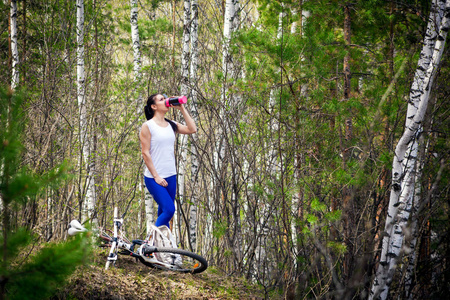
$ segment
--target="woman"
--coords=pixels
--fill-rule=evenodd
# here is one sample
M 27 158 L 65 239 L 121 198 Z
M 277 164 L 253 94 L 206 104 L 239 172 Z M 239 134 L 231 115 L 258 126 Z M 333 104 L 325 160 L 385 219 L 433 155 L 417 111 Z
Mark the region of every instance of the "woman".
M 187 111 L 184 105 L 172 106 L 182 112 L 186 125 L 171 121 L 165 118 L 165 114 L 169 111 L 169 107 L 166 107 L 163 94 L 154 94 L 148 97 L 147 104 L 144 109 L 147 120 L 142 126 L 140 133 L 141 150 L 145 164 L 144 175 L 146 187 L 153 196 L 158 205 L 158 217 L 155 226 L 165 225 L 170 228 L 169 222 L 173 217 L 175 210 L 175 206 L 174 202 L 176 193 L 176 171 L 174 149 L 175 133 L 184 134 L 194 134 L 197 130 L 194 121 Z

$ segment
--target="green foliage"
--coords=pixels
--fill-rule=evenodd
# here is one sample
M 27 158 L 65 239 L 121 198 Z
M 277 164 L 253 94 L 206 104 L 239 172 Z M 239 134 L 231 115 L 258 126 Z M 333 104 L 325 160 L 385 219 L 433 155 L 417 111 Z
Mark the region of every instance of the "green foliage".
M 227 224 L 224 222 L 223 222 L 218 221 L 214 223 L 213 228 L 213 235 L 215 238 L 219 238 L 223 237 L 226 233 L 228 229 Z
M 36 299 L 45 299 L 49 297 L 59 288 L 63 285 L 68 276 L 74 272 L 77 266 L 86 262 L 89 256 L 89 248 L 87 243 L 88 239 L 80 235 L 68 242 L 56 244 L 49 244 L 35 255 L 28 259 L 27 263 L 17 268 L 11 268 L 7 270 L 2 270 L 2 275 L 9 278 L 6 287 L 9 299 L 27 299 L 31 294 Z
M 0 127 L 3 129 L 0 133 L 0 196 L 2 203 L 2 229 L 0 237 L 1 248 L 0 253 L 0 260 L 1 296 L 10 299 L 28 299 L 31 295 L 35 299 L 45 299 L 49 297 L 63 284 L 65 280 L 75 269 L 79 265 L 85 262 L 89 252 L 89 247 L 86 238 L 81 236 L 68 242 L 56 244 L 50 244 L 37 251 L 30 257 L 22 255 L 26 249 L 30 247 L 30 243 L 35 241 L 36 237 L 24 228 L 13 226 L 10 217 L 16 210 L 20 210 L 23 205 L 43 188 L 55 187 L 59 181 L 65 179 L 65 165 L 59 166 L 42 174 L 35 174 L 23 166 L 21 162 L 23 148 L 21 143 L 26 124 L 22 109 L 25 97 L 22 93 L 12 93 L 0 88 Z

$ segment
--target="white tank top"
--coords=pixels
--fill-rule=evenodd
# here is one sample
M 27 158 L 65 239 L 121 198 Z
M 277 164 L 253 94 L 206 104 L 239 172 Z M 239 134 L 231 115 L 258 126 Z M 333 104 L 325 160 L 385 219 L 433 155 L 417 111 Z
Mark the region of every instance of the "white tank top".
M 150 154 L 154 165 L 157 172 L 159 176 L 163 178 L 167 178 L 171 176 L 176 175 L 176 171 L 174 150 L 175 134 L 170 124 L 169 123 L 166 127 L 162 127 L 156 124 L 156 122 L 152 119 L 145 122 L 150 130 L 151 135 Z M 154 178 L 150 172 L 144 163 L 144 176 L 150 178 Z

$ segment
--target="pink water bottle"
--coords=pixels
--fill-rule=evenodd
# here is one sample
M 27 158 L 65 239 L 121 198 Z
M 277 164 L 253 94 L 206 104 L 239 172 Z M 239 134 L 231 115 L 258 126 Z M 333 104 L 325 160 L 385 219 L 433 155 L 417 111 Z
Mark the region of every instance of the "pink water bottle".
M 187 103 L 187 97 L 185 96 L 181 96 L 177 97 L 172 97 L 164 99 L 166 107 L 175 106 Z

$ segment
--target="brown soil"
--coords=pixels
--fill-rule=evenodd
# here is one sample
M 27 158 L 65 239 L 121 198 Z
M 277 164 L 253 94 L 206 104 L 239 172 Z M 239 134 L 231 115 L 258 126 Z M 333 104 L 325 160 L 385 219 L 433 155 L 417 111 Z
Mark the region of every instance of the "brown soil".
M 98 251 L 94 256 L 92 264 L 78 269 L 71 277 L 67 285 L 61 289 L 55 299 L 172 299 L 206 299 L 210 300 L 217 299 L 264 299 L 264 293 L 258 286 L 252 285 L 240 278 L 226 276 L 213 267 L 209 267 L 206 271 L 200 274 L 180 274 L 173 272 L 156 270 L 145 266 L 131 257 L 119 256 L 115 266 L 106 271 L 104 269 L 105 258 L 107 254 L 103 251 Z

